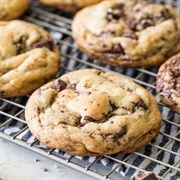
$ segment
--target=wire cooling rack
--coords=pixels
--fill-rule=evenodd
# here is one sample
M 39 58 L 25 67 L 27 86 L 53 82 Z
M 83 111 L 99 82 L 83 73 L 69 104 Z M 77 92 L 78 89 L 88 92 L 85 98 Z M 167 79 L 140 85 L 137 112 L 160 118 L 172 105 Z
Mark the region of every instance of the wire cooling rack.
M 89 58 L 78 49 L 71 36 L 71 24 L 73 15 L 65 14 L 57 10 L 40 5 L 37 1 L 32 1 L 31 6 L 26 14 L 22 18 L 23 20 L 31 22 L 40 26 L 49 31 L 58 45 L 61 52 L 61 69 L 57 76 L 57 77 L 67 72 L 79 69 L 88 68 L 96 68 L 116 72 L 127 76 L 137 83 L 144 87 L 155 96 L 158 102 L 163 118 L 160 132 L 157 138 L 149 143 L 147 146 L 134 153 L 125 155 L 121 154 L 110 155 L 106 155 L 98 157 L 83 157 L 72 156 L 66 153 L 56 149 L 50 149 L 43 145 L 31 135 L 24 117 L 24 109 L 29 96 L 8 99 L 0 98 L 0 137 L 38 153 L 47 157 L 84 173 L 98 179 L 127 179 L 136 172 L 141 171 L 153 171 L 159 179 L 172 180 L 176 180 L 180 179 L 180 116 L 172 111 L 162 103 L 156 94 L 155 89 L 155 85 L 156 75 L 158 68 L 134 68 L 113 67 L 105 65 L 95 60 Z M 151 2 L 165 3 L 170 4 L 176 8 L 179 13 L 180 11 L 180 0 L 152 1 Z

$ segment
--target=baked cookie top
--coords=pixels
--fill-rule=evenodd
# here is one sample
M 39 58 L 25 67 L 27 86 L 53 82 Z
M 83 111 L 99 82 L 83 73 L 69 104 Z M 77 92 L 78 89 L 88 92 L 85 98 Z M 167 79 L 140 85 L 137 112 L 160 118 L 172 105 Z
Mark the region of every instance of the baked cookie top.
M 51 6 L 58 9 L 69 12 L 75 12 L 84 7 L 94 4 L 101 2 L 103 0 L 40 0 L 41 3 L 48 6 Z
M 180 16 L 170 5 L 153 4 L 146 1 L 130 0 L 107 0 L 95 5 L 83 9 L 76 14 L 72 24 L 73 37 L 77 43 L 80 49 L 92 58 L 96 58 L 104 63 L 117 66 L 128 66 L 132 67 L 143 66 L 155 66 L 164 62 L 169 57 L 180 51 Z
M 178 53 L 178 54 L 174 56 L 167 61 L 163 64 L 161 66 L 158 72 L 156 86 L 156 90 L 158 94 L 164 103 L 166 104 L 176 112 L 180 114 L 180 53 Z
M 25 113 L 26 120 L 33 135 L 48 147 L 60 149 L 74 155 L 87 156 L 106 154 L 111 154 L 119 152 L 130 153 L 146 145 L 151 140 L 156 137 L 159 131 L 161 120 L 161 116 L 155 98 L 146 90 L 127 78 L 118 74 L 94 69 L 85 69 L 68 73 L 36 90 L 29 99 L 26 106 Z
M 0 72 L 0 97 L 11 97 L 27 95 L 55 76 L 59 69 L 59 51 L 52 38 L 48 32 L 37 26 L 23 21 L 16 20 L 12 21 L 1 21 L 0 24 Z
M 29 5 L 29 0 L 1 0 L 0 3 L 0 20 L 11 20 L 15 19 L 19 17 L 28 9 Z

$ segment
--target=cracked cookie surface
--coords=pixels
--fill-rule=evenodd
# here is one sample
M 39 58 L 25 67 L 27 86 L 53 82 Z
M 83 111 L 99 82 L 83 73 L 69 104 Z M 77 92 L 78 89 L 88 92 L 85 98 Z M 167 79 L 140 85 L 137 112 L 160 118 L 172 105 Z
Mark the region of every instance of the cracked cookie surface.
M 25 113 L 26 120 L 33 135 L 48 147 L 60 149 L 73 155 L 90 156 L 105 154 L 112 154 L 120 152 L 127 153 L 133 152 L 142 147 L 158 135 L 161 122 L 161 115 L 154 97 L 146 90 L 127 78 L 118 74 L 94 69 L 85 69 L 68 73 L 55 80 L 48 83 L 34 92 L 30 98 L 26 106 Z
M 1 21 L 0 24 L 0 40 L 1 38 L 0 45 L 0 97 L 13 97 L 26 95 L 31 93 L 45 83 L 46 83 L 55 76 L 59 69 L 60 62 L 59 57 L 59 51 L 52 38 L 48 32 L 37 26 L 23 21 L 15 20 L 13 21 Z
M 172 109 L 179 114 L 180 114 L 180 53 L 179 53 L 168 60 L 163 64 L 161 66 L 158 72 L 156 86 L 156 90 L 159 96 L 165 104 L 167 104 Z
M 172 7 L 168 5 L 154 4 L 144 1 L 130 0 L 132 1 L 120 0 L 116 0 L 112 1 L 108 0 L 81 10 L 75 15 L 72 25 L 73 38 L 81 50 L 86 53 L 89 57 L 94 58 L 106 64 L 117 66 L 139 67 L 143 66 L 147 67 L 160 65 L 168 58 L 180 51 L 180 16 Z
M 51 6 L 58 9 L 68 12 L 75 12 L 84 7 L 94 4 L 101 2 L 103 0 L 40 0 L 41 3 L 48 6 Z
M 19 17 L 28 9 L 29 5 L 29 0 L 1 0 L 0 3 L 0 20 L 11 20 L 15 19 Z

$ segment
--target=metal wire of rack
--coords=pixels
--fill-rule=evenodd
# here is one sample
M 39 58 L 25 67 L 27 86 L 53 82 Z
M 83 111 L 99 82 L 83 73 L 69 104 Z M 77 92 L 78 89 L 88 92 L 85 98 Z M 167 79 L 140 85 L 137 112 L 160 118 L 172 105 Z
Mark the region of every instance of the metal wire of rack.
M 64 14 L 56 10 L 42 6 L 37 3 L 32 3 L 32 4 L 27 13 L 22 18 L 23 20 L 28 21 L 43 27 L 45 29 L 50 32 L 54 39 L 58 44 L 61 54 L 61 69 L 57 76 L 57 77 L 67 72 L 84 68 L 96 68 L 115 72 L 127 76 L 137 83 L 144 87 L 156 97 L 163 117 L 161 129 L 159 135 L 156 139 L 149 143 L 149 145 L 134 153 L 125 155 L 120 154 L 112 155 L 106 155 L 98 157 L 81 157 L 73 156 L 55 149 L 50 149 L 43 145 L 31 135 L 24 117 L 24 109 L 29 96 L 8 99 L 0 98 L 0 138 L 10 141 L 16 144 L 47 157 L 84 173 L 98 179 L 120 179 L 127 179 L 137 171 L 154 171 L 159 179 L 169 179 L 176 180 L 180 178 L 180 115 L 176 114 L 162 103 L 156 94 L 155 87 L 156 75 L 158 68 L 140 68 L 132 69 L 134 68 L 113 67 L 105 65 L 95 60 L 90 59 L 78 49 L 71 36 L 71 24 L 73 16 L 68 14 Z M 177 11 L 180 11 L 180 0 L 167 0 L 166 3 L 170 4 L 177 8 Z M 157 1 L 154 2 L 164 3 L 164 1 Z

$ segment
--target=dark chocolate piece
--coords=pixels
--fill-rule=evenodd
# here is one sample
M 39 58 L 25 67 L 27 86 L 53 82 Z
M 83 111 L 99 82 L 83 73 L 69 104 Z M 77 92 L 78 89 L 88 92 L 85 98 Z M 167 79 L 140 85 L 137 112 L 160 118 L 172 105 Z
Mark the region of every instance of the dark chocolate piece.
M 140 22 L 144 30 L 145 29 L 149 27 L 154 25 L 153 21 L 150 19 L 141 19 L 141 21 Z
M 26 47 L 25 42 L 27 39 L 27 37 L 25 36 L 21 36 L 19 40 L 20 41 L 14 44 L 14 45 L 16 49 L 17 53 L 16 54 L 18 55 L 24 53 L 26 51 Z
M 37 48 L 46 47 L 52 51 L 53 51 L 54 47 L 54 45 L 53 40 L 44 40 L 37 42 L 33 44 L 32 45 L 33 48 Z
M 137 23 L 136 19 L 132 18 L 127 18 L 124 20 L 129 27 L 130 29 L 135 30 L 136 28 Z
M 55 89 L 59 92 L 65 89 L 67 85 L 66 82 L 63 81 L 59 79 L 57 79 L 54 84 L 54 89 Z
M 124 33 L 123 32 L 122 37 L 126 37 L 132 39 L 137 40 L 138 38 L 135 33 L 129 32 L 128 33 Z
M 137 108 L 142 108 L 146 111 L 148 108 L 144 102 L 142 101 L 144 100 L 141 100 L 136 103 L 132 103 L 135 105 L 132 107 L 132 111 L 135 112 Z
M 112 138 L 116 140 L 120 138 L 126 134 L 127 132 L 127 126 L 123 126 L 121 130 L 118 132 L 111 134 L 104 134 L 101 136 L 105 139 L 108 137 Z
M 124 4 L 120 3 L 122 4 L 118 4 L 113 7 L 108 9 L 107 12 L 106 19 L 109 21 L 114 20 L 112 19 L 117 20 L 118 20 L 122 17 L 124 16 L 124 9 L 123 11 Z
M 110 49 L 110 53 L 116 53 L 120 54 L 125 55 L 124 49 L 123 48 L 120 43 L 118 44 L 113 45 L 111 51 Z

